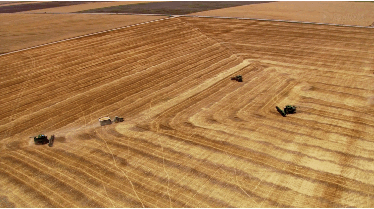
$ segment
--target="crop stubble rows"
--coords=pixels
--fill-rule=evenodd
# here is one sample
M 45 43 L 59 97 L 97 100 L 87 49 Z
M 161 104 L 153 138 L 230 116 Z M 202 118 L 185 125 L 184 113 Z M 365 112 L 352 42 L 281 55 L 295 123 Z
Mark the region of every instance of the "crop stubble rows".
M 373 183 L 373 119 L 374 107 L 370 103 L 373 92 L 373 30 L 367 29 L 253 21 L 191 18 L 175 18 L 74 40 L 8 55 L 1 57 L 1 116 L 1 140 L 0 194 L 19 207 L 290 207 L 372 207 L 374 194 Z M 40 132 L 53 133 L 59 137 L 53 148 L 34 146 L 24 138 Z M 97 118 L 108 114 L 125 116 L 125 123 L 97 128 Z M 273 107 L 294 104 L 298 106 L 298 114 L 282 118 Z M 230 81 L 229 76 L 243 74 L 244 83 Z

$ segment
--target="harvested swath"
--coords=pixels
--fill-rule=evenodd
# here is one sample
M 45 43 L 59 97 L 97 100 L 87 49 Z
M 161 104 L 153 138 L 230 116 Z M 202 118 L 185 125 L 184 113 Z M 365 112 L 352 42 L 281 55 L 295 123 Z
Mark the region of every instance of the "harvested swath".
M 1 57 L 5 65 L 10 66 L 2 72 L 1 84 L 3 89 L 2 104 L 9 114 L 3 115 L 5 123 L 9 124 L 1 134 L 4 138 L 22 132 L 27 135 L 46 130 L 55 130 L 64 126 L 83 122 L 78 118 L 84 117 L 84 127 L 93 121 L 90 116 L 99 117 L 111 105 L 115 114 L 138 112 L 147 108 L 149 99 L 155 105 L 191 87 L 196 77 L 206 79 L 229 66 L 236 66 L 238 59 L 215 42 L 206 38 L 203 34 L 194 31 L 179 20 L 169 20 L 168 22 L 151 24 L 147 27 L 138 27 L 131 30 L 124 29 L 79 40 L 39 48 L 28 55 L 30 51 L 23 54 L 30 58 L 30 63 L 25 62 L 22 54 Z M 160 199 L 158 181 L 165 181 L 164 174 L 153 177 L 152 184 L 144 185 L 144 180 L 133 177 L 145 174 L 126 159 L 118 155 L 112 159 L 110 150 L 105 149 L 104 138 L 91 133 L 65 137 L 65 144 L 68 148 L 80 138 L 88 145 L 88 152 L 97 157 L 84 159 L 74 154 L 70 148 L 68 152 L 50 151 L 41 147 L 35 151 L 31 150 L 26 145 L 11 150 L 25 149 L 21 155 L 15 153 L 3 156 L 4 162 L 24 168 L 24 178 L 28 177 L 40 186 L 36 192 L 29 189 L 18 191 L 18 196 L 28 195 L 35 199 L 28 204 L 37 206 L 37 202 L 47 198 L 37 191 L 55 192 L 48 197 L 59 194 L 64 201 L 47 201 L 43 207 L 101 207 L 105 205 L 113 207 L 170 207 L 169 197 L 165 196 Z M 178 190 L 187 194 L 182 201 L 174 199 L 172 205 L 178 207 L 199 205 L 191 200 L 195 190 L 182 187 Z M 4 181 L 12 187 L 20 185 L 13 177 L 19 175 L 11 170 L 2 173 Z M 212 201 L 211 205 L 229 207 L 229 204 Z M 86 164 L 94 159 L 102 164 L 96 165 Z M 209 196 L 200 196 L 196 198 L 203 202 Z M 223 66 L 209 67 L 216 62 L 221 62 Z M 102 148 L 92 147 L 90 143 L 101 144 Z M 37 163 L 39 159 L 50 158 L 47 162 Z M 40 178 L 33 178 L 31 173 L 37 173 Z M 85 195 L 82 191 L 98 192 Z M 46 168 L 53 168 L 53 172 L 45 172 Z M 7 74 L 20 74 L 18 78 Z M 107 169 L 106 173 L 94 173 Z M 60 111 L 63 111 L 65 116 L 61 118 Z M 10 101 L 17 102 L 13 107 Z M 21 203 L 16 206 L 28 206 Z M 104 84 L 106 91 L 101 91 Z M 109 141 L 107 146 L 114 146 Z M 30 116 L 32 110 L 36 115 Z M 92 47 L 94 42 L 98 47 Z M 30 161 L 24 161 L 25 156 Z M 147 153 L 148 158 L 153 156 Z M 19 69 L 18 73 L 13 69 Z M 89 75 L 95 75 L 88 79 Z M 80 189 L 76 186 L 78 182 Z M 107 57 L 102 59 L 97 57 Z
M 33 49 L 0 57 L 0 105 L 1 111 L 0 142 L 0 198 L 6 199 L 6 205 L 20 207 L 374 207 L 373 155 L 374 107 L 370 102 L 373 96 L 373 37 L 370 29 L 323 26 L 241 20 L 224 20 L 193 18 L 173 18 Z M 41 132 L 57 135 L 53 148 L 25 143 L 28 136 Z M 105 115 L 125 117 L 124 123 L 100 127 L 97 118 Z M 298 105 L 298 113 L 284 118 L 274 108 L 288 104 Z M 244 83 L 232 82 L 229 77 L 242 74 Z

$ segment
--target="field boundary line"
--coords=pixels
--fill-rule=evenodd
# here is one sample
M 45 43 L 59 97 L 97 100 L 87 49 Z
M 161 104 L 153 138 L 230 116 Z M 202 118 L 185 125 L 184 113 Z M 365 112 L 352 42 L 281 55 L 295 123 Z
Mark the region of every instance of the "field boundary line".
M 208 18 L 227 19 L 249 20 L 265 21 L 278 22 L 297 23 L 307 24 L 322 25 L 327 25 L 344 27 L 348 27 L 365 28 L 370 28 L 374 29 L 374 26 L 368 26 L 350 25 L 340 24 L 328 23 L 324 23 L 312 22 L 304 21 L 286 20 L 271 19 L 259 18 L 253 18 L 235 17 L 216 16 L 208 16 L 190 15 L 170 15 L 173 17 L 189 17 Z
M 44 46 L 55 44 L 63 42 L 77 39 L 95 35 L 99 34 L 113 31 L 131 27 L 142 25 L 154 22 L 175 18 L 176 17 L 171 16 L 163 18 L 147 21 L 146 22 L 136 23 L 129 25 L 111 29 L 95 32 L 83 35 L 72 37 L 56 41 L 42 44 L 34 46 L 21 49 L 4 53 L 0 54 L 0 57 L 3 56 L 10 54 L 11 54 L 28 50 L 38 48 Z M 165 16 L 163 15 L 158 15 L 161 16 Z
M 132 15 L 153 16 L 169 16 L 169 18 L 182 17 L 189 17 L 208 18 L 229 19 L 250 20 L 266 21 L 279 22 L 297 23 L 308 24 L 323 25 L 327 25 L 345 27 L 367 28 L 374 28 L 374 26 L 370 26 L 350 25 L 343 24 L 329 23 L 322 23 L 305 21 L 287 20 L 271 19 L 261 18 L 257 18 L 235 17 L 215 16 L 193 15 L 182 15 L 160 14 L 151 14 L 129 13 L 98 13 L 100 12 L 94 13 L 72 12 L 47 12 L 43 13 L 39 12 L 26 12 L 21 14 L 77 14 L 104 15 Z
M 111 29 L 96 32 L 83 35 L 77 36 L 56 41 L 38 45 L 21 49 L 0 54 L 0 57 L 3 56 L 14 53 L 28 50 L 58 43 L 90 36 L 113 31 L 126 28 L 137 26 L 145 24 L 164 20 L 181 17 L 190 17 L 205 18 L 228 19 L 246 20 L 267 21 L 275 22 L 298 23 L 304 24 L 321 25 L 326 25 L 342 27 L 366 28 L 370 29 L 374 29 L 374 26 L 369 26 L 349 25 L 341 24 L 327 23 L 309 22 L 305 21 L 283 20 L 274 19 L 252 18 L 233 17 L 217 16 L 210 16 L 188 15 L 178 15 L 156 14 L 146 14 L 124 13 L 45 13 L 48 14 L 88 14 L 97 15 L 101 14 L 108 15 L 132 15 L 155 16 L 169 16 L 164 18 L 143 22 Z M 44 14 L 42 13 L 26 13 L 29 14 Z

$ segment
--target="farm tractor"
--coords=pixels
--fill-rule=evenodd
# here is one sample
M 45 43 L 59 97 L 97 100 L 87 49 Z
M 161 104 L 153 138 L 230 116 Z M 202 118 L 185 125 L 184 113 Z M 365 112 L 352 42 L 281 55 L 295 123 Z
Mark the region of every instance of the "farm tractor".
M 284 117 L 286 117 L 287 114 L 292 114 L 296 113 L 296 106 L 286 105 L 287 106 L 283 109 L 285 110 L 280 109 L 277 105 L 276 107 L 277 111 Z
M 103 126 L 112 124 L 112 119 L 111 121 L 110 117 L 106 116 L 108 117 L 105 117 L 99 118 L 100 125 Z M 123 122 L 124 120 L 123 118 L 116 116 L 115 116 L 113 120 L 114 124 L 115 123 Z
M 242 77 L 241 75 L 237 75 L 236 77 L 231 77 L 231 80 L 235 80 L 239 82 L 243 82 Z
M 48 146 L 51 147 L 53 146 L 54 140 L 54 135 L 51 135 L 51 137 L 49 140 L 48 137 L 46 135 L 40 134 L 39 135 L 34 137 L 33 136 L 35 145 L 43 145 L 48 143 Z

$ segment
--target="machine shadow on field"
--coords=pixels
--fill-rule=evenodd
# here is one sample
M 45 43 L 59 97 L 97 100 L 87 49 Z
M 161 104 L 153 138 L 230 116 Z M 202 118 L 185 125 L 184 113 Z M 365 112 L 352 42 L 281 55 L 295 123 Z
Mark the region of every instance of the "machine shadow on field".
M 66 143 L 66 138 L 63 136 L 57 136 L 59 137 L 55 137 L 55 141 L 61 143 Z

